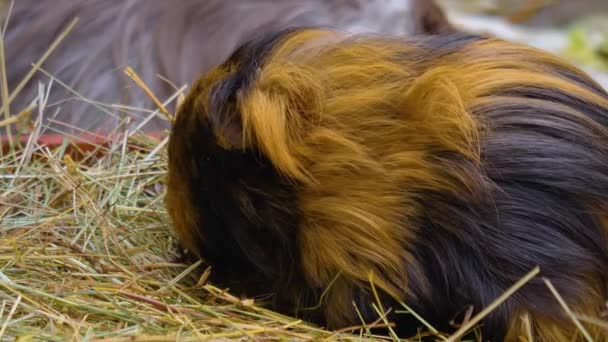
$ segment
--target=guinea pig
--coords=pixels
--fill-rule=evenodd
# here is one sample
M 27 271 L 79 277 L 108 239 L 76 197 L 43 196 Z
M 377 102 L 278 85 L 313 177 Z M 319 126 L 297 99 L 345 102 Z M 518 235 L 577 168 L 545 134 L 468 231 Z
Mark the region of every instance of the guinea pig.
M 541 272 L 483 319 L 480 329 L 483 341 L 515 341 L 530 334 L 537 341 L 581 340 L 582 334 L 542 280 L 549 279 L 574 313 L 600 319 L 608 296 L 608 94 L 585 73 L 550 54 L 523 45 L 462 33 L 409 37 L 355 34 L 313 27 L 281 30 L 249 40 L 226 61 L 197 80 L 176 116 L 168 146 L 168 172 L 166 205 L 180 244 L 210 264 L 217 284 L 259 299 L 268 307 L 337 329 L 376 321 L 380 315 L 371 305 L 379 300 L 400 336 L 412 336 L 420 325 L 412 316 L 398 313 L 404 303 L 441 332 L 452 333 L 463 312 L 479 313 L 536 266 Z M 583 322 L 586 331 L 600 341 L 608 339 L 607 332 Z
M 149 113 L 136 110 L 119 110 L 108 105 L 119 104 L 141 108 L 151 108 L 151 101 L 121 70 L 130 65 L 158 98 L 165 102 L 179 87 L 191 84 L 196 76 L 223 62 L 242 44 L 256 35 L 294 25 L 327 25 L 349 31 L 399 34 L 436 31 L 444 26 L 443 13 L 431 0 L 284 0 L 280 1 L 264 0 L 127 0 L 119 1 L 97 0 L 17 0 L 9 7 L 9 1 L 3 1 L 2 15 L 9 18 L 5 38 L 8 80 L 10 91 L 14 90 L 32 68 L 32 64 L 42 57 L 54 41 L 73 19 L 78 18 L 78 22 L 41 67 L 46 73 L 39 71 L 11 103 L 14 113 L 27 107 L 38 93 L 38 80 L 48 84 L 51 75 L 65 85 L 54 82 L 50 95 L 45 123 L 52 130 L 63 132 L 97 131 L 101 133 L 111 132 L 128 118 L 132 120 L 132 127 L 143 122 Z M 158 131 L 169 127 L 168 121 L 160 115 L 144 126 L 144 131 Z

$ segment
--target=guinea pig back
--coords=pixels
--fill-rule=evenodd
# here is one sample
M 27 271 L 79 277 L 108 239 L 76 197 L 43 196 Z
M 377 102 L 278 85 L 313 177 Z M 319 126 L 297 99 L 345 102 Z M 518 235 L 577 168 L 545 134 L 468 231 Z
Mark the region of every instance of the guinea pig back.
M 608 299 L 608 233 L 606 217 L 608 202 L 608 94 L 582 72 L 545 52 L 495 39 L 455 33 L 427 37 L 399 38 L 347 34 L 316 28 L 283 30 L 261 36 L 240 47 L 227 61 L 198 80 L 178 112 L 169 143 L 169 168 L 166 204 L 180 243 L 212 265 L 218 284 L 264 300 L 271 308 L 319 322 L 332 329 L 361 324 L 359 314 L 369 323 L 378 319 L 370 278 L 377 289 L 383 309 L 401 310 L 403 301 L 437 329 L 448 334 L 470 306 L 476 314 L 537 265 L 543 276 L 534 278 L 484 319 L 481 330 L 484 341 L 515 340 L 528 334 L 524 316 L 536 341 L 576 340 L 582 336 L 541 278 L 549 279 L 574 312 L 590 317 L 600 317 Z M 409 336 L 421 325 L 410 314 L 390 314 L 400 335 Z M 608 338 L 597 326 L 584 324 L 588 332 L 599 341 Z

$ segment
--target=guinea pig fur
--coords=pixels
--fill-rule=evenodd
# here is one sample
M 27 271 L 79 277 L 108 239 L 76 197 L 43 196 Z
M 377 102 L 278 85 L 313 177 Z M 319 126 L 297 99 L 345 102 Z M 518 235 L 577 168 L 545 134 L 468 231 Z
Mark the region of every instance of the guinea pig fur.
M 263 300 L 270 307 L 336 329 L 360 324 L 359 313 L 368 323 L 379 319 L 371 304 L 376 302 L 370 283 L 379 291 L 380 302 L 401 336 L 412 336 L 421 324 L 410 315 L 394 313 L 403 301 L 438 330 L 449 333 L 469 307 L 477 314 L 536 266 L 542 271 L 483 320 L 481 327 L 483 341 L 514 341 L 529 335 L 523 317 L 528 317 L 534 341 L 578 340 L 582 336 L 541 278 L 549 279 L 574 312 L 594 318 L 602 317 L 608 294 L 608 94 L 585 74 L 554 56 L 532 48 L 495 39 L 459 33 L 403 38 L 348 34 L 319 28 L 279 30 L 247 42 L 223 64 L 198 79 L 177 115 L 170 138 L 167 206 L 179 242 L 209 263 L 218 284 Z M 582 323 L 597 341 L 605 341 L 608 335 L 593 325 Z

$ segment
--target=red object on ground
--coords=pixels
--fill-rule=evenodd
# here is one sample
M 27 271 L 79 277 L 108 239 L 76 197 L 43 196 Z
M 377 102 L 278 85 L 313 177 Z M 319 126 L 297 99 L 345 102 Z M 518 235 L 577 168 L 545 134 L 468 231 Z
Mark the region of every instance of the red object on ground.
M 44 134 L 39 136 L 37 140 L 37 145 L 46 146 L 50 148 L 61 146 L 66 141 L 69 143 L 66 151 L 74 160 L 79 159 L 87 155 L 87 152 L 91 152 L 97 149 L 97 155 L 103 155 L 104 149 L 98 147 L 109 147 L 112 142 L 121 142 L 124 138 L 124 133 L 105 135 L 93 133 L 85 133 L 75 136 L 68 136 L 58 133 L 56 134 Z M 167 134 L 161 131 L 155 132 L 146 132 L 145 135 L 153 139 L 157 139 L 159 143 Z M 3 152 L 7 153 L 9 149 L 9 141 L 8 136 L 1 136 L 2 148 Z M 22 145 L 26 145 L 31 135 L 22 135 L 18 138 Z M 130 149 L 137 148 L 132 144 L 128 144 L 126 148 Z

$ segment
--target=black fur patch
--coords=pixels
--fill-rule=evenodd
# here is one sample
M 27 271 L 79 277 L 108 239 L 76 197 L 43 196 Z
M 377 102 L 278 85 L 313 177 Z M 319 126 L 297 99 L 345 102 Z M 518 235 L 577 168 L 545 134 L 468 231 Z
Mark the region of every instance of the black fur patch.
M 217 283 L 248 295 L 257 295 L 262 291 L 273 292 L 285 291 L 289 282 L 296 276 L 294 269 L 297 257 L 295 232 L 298 222 L 296 195 L 293 184 L 283 180 L 270 163 L 262 154 L 254 150 L 234 149 L 226 150 L 219 145 L 215 135 L 218 128 L 240 140 L 240 114 L 236 110 L 236 99 L 238 92 L 245 91 L 255 75 L 265 56 L 280 39 L 292 30 L 286 30 L 253 42 L 238 50 L 225 67 L 238 62 L 239 70 L 216 84 L 209 99 L 191 99 L 185 102 L 174 125 L 169 148 L 169 154 L 174 170 L 191 190 L 191 199 L 201 218 L 201 227 L 196 227 L 201 231 L 205 241 L 211 241 L 200 246 L 201 256 L 213 266 L 212 279 Z M 199 101 L 208 101 L 210 112 L 202 115 Z M 283 284 L 285 288 L 273 288 L 277 284 Z M 238 283 L 228 281 L 238 279 Z
M 599 224 L 592 210 L 595 203 L 608 203 L 608 142 L 599 130 L 603 127 L 554 109 L 553 103 L 560 103 L 606 124 L 607 110 L 556 90 L 527 88 L 505 93 L 512 97 L 485 108 L 476 108 L 475 114 L 490 125 L 490 132 L 482 142 L 482 169 L 445 155 L 446 165 L 459 165 L 470 178 L 476 193 L 485 195 L 474 199 L 466 192 L 454 194 L 429 192 L 424 194 L 424 209 L 419 228 L 419 236 L 414 251 L 432 287 L 432 296 L 424 295 L 427 290 L 412 277 L 411 289 L 419 300 L 411 304 L 416 311 L 442 331 L 454 330 L 447 323 L 471 305 L 478 313 L 534 267 L 540 265 L 541 275 L 550 279 L 563 296 L 573 301 L 582 301 L 594 290 L 605 291 L 608 283 L 608 241 L 605 228 Z M 539 278 L 535 278 L 483 321 L 484 340 L 503 341 L 512 314 L 520 308 L 564 318 L 562 309 Z M 544 107 L 541 102 L 529 102 L 527 98 L 538 98 L 549 101 L 550 107 Z M 589 289 L 590 279 L 596 280 L 599 289 Z

